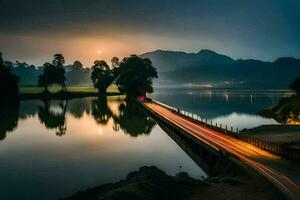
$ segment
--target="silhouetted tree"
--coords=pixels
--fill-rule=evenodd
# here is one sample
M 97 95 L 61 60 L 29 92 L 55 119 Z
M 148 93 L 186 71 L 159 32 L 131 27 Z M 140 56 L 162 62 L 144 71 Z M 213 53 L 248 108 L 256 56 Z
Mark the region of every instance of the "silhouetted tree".
M 66 83 L 65 85 L 66 80 L 65 75 L 65 70 L 64 68 L 65 60 L 62 54 L 55 54 L 54 57 L 54 61 L 53 59 L 52 63 L 55 67 L 56 74 L 56 78 L 52 80 L 54 84 L 58 84 L 62 86 L 62 90 L 64 91 L 68 90 L 66 88 Z
M 290 89 L 296 92 L 296 95 L 300 95 L 300 77 L 296 78 L 292 83 L 291 82 Z
M 112 83 L 114 79 L 114 77 L 111 71 L 109 66 L 105 61 L 101 60 L 96 60 L 93 65 L 92 68 L 91 78 L 93 82 L 95 88 L 97 88 L 100 94 L 105 94 L 107 89 Z
M 18 93 L 19 89 L 18 84 L 19 78 L 15 75 L 11 73 L 11 67 L 7 67 L 2 57 L 2 53 L 0 51 L 0 90 L 2 95 L 1 96 L 1 100 L 5 100 L 4 97 L 7 100 L 18 99 Z
M 73 65 L 71 66 L 71 70 L 74 71 L 79 71 L 83 70 L 83 64 L 79 61 L 74 61 Z
M 54 56 L 54 60 L 52 62 L 53 65 L 58 67 L 62 67 L 63 68 L 65 63 L 65 59 L 63 55 L 61 54 L 55 54 Z
M 111 61 L 112 65 L 112 70 L 111 68 L 112 72 L 112 73 L 115 79 L 118 78 L 119 72 L 119 67 L 120 63 L 119 58 L 115 57 L 113 57 Z
M 56 84 L 61 85 L 62 89 L 62 91 L 66 91 L 66 86 L 65 81 L 66 83 L 65 71 L 64 66 L 65 60 L 62 54 L 55 54 L 52 63 L 46 63 L 44 64 L 43 73 L 39 76 L 38 81 L 38 86 L 42 86 L 46 89 L 44 90 L 47 91 L 47 87 L 51 85 L 52 84 Z
M 71 65 L 67 66 L 64 68 L 68 67 L 68 71 L 67 69 L 66 72 L 67 83 L 73 85 L 81 85 L 85 84 L 86 85 L 91 83 L 91 78 L 90 69 L 88 68 L 84 68 L 82 63 L 80 61 L 76 61 Z
M 114 56 L 111 60 L 112 66 L 112 68 L 116 68 L 119 67 L 120 61 L 119 63 L 119 58 L 115 57 Z
M 43 70 L 43 74 L 39 75 L 38 80 L 38 86 L 40 87 L 44 87 L 45 92 L 49 92 L 48 87 L 49 86 L 51 85 L 52 81 L 51 79 L 53 79 L 52 76 L 56 76 L 55 75 L 53 71 L 55 71 L 51 68 L 53 68 L 52 64 L 48 63 L 46 63 L 42 66 L 44 67 Z
M 146 58 L 141 58 L 135 55 L 133 55 L 130 57 L 124 58 L 120 64 L 119 69 L 119 73 L 118 77 L 116 81 L 116 84 L 121 92 L 123 92 L 127 94 L 127 98 L 135 98 L 141 95 L 146 95 L 146 93 L 151 93 L 153 92 L 152 81 L 153 78 L 158 78 L 158 75 L 156 70 L 152 65 L 152 63 L 150 59 Z
M 2 54 L 0 51 L 0 89 L 1 93 L 0 104 L 0 140 L 3 140 L 6 136 L 7 131 L 12 131 L 17 127 L 18 121 L 19 108 L 18 93 L 19 89 L 18 84 L 19 78 L 15 75 L 11 73 L 13 66 L 11 62 L 4 62 L 3 57 L 2 59 Z
M 30 65 L 24 62 L 22 62 L 16 61 L 16 63 L 6 62 L 6 64 L 10 69 L 11 67 L 11 72 L 21 78 L 20 79 L 19 85 L 32 85 L 36 83 L 38 79 L 38 76 L 42 73 L 42 69 L 40 68 L 35 67 L 34 65 Z

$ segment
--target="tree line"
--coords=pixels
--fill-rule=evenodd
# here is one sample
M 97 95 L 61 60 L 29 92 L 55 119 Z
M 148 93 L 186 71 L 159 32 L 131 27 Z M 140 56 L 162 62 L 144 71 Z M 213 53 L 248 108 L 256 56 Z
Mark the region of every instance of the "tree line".
M 113 57 L 110 66 L 105 60 L 96 60 L 91 68 L 83 71 L 83 64 L 79 61 L 75 61 L 70 72 L 73 79 L 84 71 L 89 74 L 91 80 L 95 88 L 97 88 L 100 94 L 105 95 L 108 87 L 113 84 L 114 84 L 118 87 L 119 91 L 126 94 L 128 98 L 133 98 L 153 92 L 152 82 L 154 78 L 159 78 L 155 67 L 153 67 L 151 60 L 147 58 L 141 58 L 135 55 L 128 56 L 120 61 L 117 57 Z M 37 86 L 44 88 L 44 92 L 49 92 L 48 88 L 53 85 L 61 85 L 61 92 L 67 92 L 66 82 L 67 82 L 66 72 L 71 67 L 65 65 L 65 57 L 61 54 L 54 54 L 52 62 L 47 62 L 39 69 L 41 71 L 37 79 Z M 15 68 L 12 62 L 4 61 L 0 53 L 0 78 L 0 87 L 7 95 L 5 96 L 13 96 L 18 94 L 18 82 L 21 79 L 12 72 Z M 21 63 L 17 62 L 20 68 L 37 69 L 33 66 L 29 66 L 25 63 Z
M 0 88 L 5 97 L 12 96 L 18 96 L 18 84 L 21 79 L 31 78 L 31 76 L 37 77 L 37 85 L 45 88 L 45 92 L 48 92 L 48 87 L 54 84 L 61 85 L 62 91 L 66 92 L 66 86 L 68 82 L 74 83 L 89 79 L 98 90 L 100 94 L 105 94 L 107 89 L 110 85 L 114 84 L 118 87 L 119 91 L 126 94 L 130 97 L 135 97 L 140 95 L 144 95 L 153 91 L 152 82 L 153 79 L 158 77 L 156 69 L 154 68 L 150 59 L 146 58 L 141 58 L 135 55 L 128 57 L 126 57 L 120 61 L 116 56 L 112 58 L 110 67 L 105 60 L 96 60 L 91 68 L 83 68 L 81 61 L 76 61 L 71 65 L 66 65 L 64 56 L 61 54 L 55 54 L 53 58 L 52 62 L 47 62 L 41 67 L 37 67 L 23 63 L 17 61 L 15 64 L 11 62 L 3 60 L 1 52 L 0 54 Z M 290 85 L 290 89 L 294 91 L 299 97 L 300 91 L 300 78 L 296 78 Z M 20 77 L 16 76 L 21 73 Z

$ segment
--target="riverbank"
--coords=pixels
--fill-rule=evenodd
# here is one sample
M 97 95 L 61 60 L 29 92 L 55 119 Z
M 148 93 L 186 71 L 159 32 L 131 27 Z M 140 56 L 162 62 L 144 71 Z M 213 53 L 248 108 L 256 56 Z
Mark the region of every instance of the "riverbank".
M 276 144 L 280 144 L 288 146 L 294 148 L 300 149 L 300 126 L 298 125 L 264 125 L 250 129 L 246 129 L 241 132 L 250 136 L 253 136 L 262 140 L 268 141 Z
M 67 88 L 67 92 L 62 92 L 60 91 L 60 87 L 53 87 L 49 88 L 49 92 L 44 92 L 43 88 L 37 87 L 22 87 L 24 88 L 20 88 L 20 90 L 19 95 L 21 100 L 44 99 L 70 99 L 75 98 L 88 97 L 99 96 L 99 92 L 95 88 L 91 87 L 69 87 Z M 108 88 L 107 93 L 104 95 L 109 96 L 115 96 L 122 95 L 118 90 L 117 88 L 112 86 Z
M 277 122 L 285 124 L 295 124 L 293 125 L 299 124 L 300 126 L 300 97 L 299 95 L 297 96 L 295 95 L 290 97 L 284 98 L 282 98 L 276 106 L 270 109 L 266 109 L 259 112 L 258 114 L 264 117 L 268 118 L 272 118 L 276 120 Z
M 212 199 L 216 200 L 227 199 L 238 200 L 242 199 L 246 200 L 255 199 L 285 199 L 278 191 L 265 180 L 255 175 L 251 176 L 244 174 L 242 176 L 234 177 L 215 178 L 203 180 L 199 180 L 189 177 L 187 173 L 182 172 L 174 176 L 170 176 L 156 167 L 152 166 L 150 167 L 141 167 L 138 171 L 130 172 L 125 179 L 118 182 L 103 185 L 83 191 L 79 192 L 72 196 L 64 199 L 65 200 L 83 200 L 87 199 L 92 200 L 108 200 L 141 199 L 145 200 L 160 199 L 188 199 L 192 200 L 201 199 Z

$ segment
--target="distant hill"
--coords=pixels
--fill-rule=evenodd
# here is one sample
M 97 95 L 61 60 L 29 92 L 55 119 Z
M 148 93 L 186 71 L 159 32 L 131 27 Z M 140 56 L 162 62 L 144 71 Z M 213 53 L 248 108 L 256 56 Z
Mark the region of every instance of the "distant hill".
M 173 51 L 166 51 L 159 50 L 139 55 L 142 57 L 146 57 L 151 59 L 154 65 L 158 69 L 159 75 L 159 79 L 156 83 L 168 85 L 177 84 L 186 84 L 198 86 L 207 85 L 215 87 L 263 89 L 287 89 L 293 79 L 300 76 L 300 59 L 291 58 L 291 57 L 280 58 L 272 62 L 268 62 L 250 59 L 246 60 L 239 59 L 235 60 L 225 55 L 219 54 L 213 51 L 207 50 L 202 50 L 197 53 L 189 53 Z
M 210 50 L 205 49 L 195 53 L 188 53 L 176 51 L 168 51 L 158 50 L 140 55 L 140 57 L 151 59 L 159 74 L 159 79 L 155 80 L 154 84 L 161 86 L 181 86 L 186 85 L 198 87 L 215 87 L 255 89 L 287 89 L 293 79 L 300 76 L 300 59 L 288 57 L 280 58 L 272 62 L 267 62 L 258 60 L 248 59 L 244 60 L 240 59 L 235 60 L 225 55 L 220 54 Z M 22 86 L 36 85 L 39 75 L 43 72 L 43 67 L 38 67 L 24 63 L 17 62 L 15 63 L 7 61 L 6 65 L 11 68 L 13 73 L 20 77 L 19 85 Z M 77 67 L 73 64 L 65 66 L 66 71 L 67 85 L 92 85 L 90 78 L 90 68 Z
M 202 50 L 197 53 L 188 53 L 177 51 L 168 51 L 158 50 L 140 55 L 140 57 L 146 58 L 150 58 L 159 72 L 164 72 L 169 71 L 180 68 L 203 65 L 210 65 L 225 64 L 225 65 L 233 63 L 234 61 L 233 59 L 227 56 L 219 54 L 213 51 L 204 49 L 206 50 Z

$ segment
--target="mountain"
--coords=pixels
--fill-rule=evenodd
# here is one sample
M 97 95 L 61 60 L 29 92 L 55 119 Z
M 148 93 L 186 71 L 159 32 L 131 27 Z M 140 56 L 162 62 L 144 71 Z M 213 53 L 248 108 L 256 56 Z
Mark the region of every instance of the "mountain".
M 297 59 L 289 57 L 279 58 L 273 62 L 268 62 L 251 59 L 242 60 L 242 59 L 235 60 L 225 55 L 219 54 L 213 51 L 207 50 L 202 50 L 197 53 L 188 53 L 182 52 L 158 50 L 141 55 L 141 57 L 147 57 L 151 59 L 154 66 L 158 69 L 159 75 L 159 80 L 155 83 L 158 85 L 181 85 L 185 84 L 197 86 L 208 86 L 217 87 L 236 88 L 259 89 L 288 89 L 288 87 L 294 78 L 300 76 L 300 59 Z
M 158 50 L 140 55 L 140 57 L 147 58 L 151 59 L 158 71 L 159 72 L 165 72 L 176 69 L 194 66 L 216 64 L 214 65 L 220 64 L 224 64 L 224 65 L 233 63 L 234 61 L 233 59 L 227 56 L 219 54 L 213 51 L 205 49 L 206 50 L 202 50 L 197 53 L 188 53 L 177 51 L 168 51 Z

